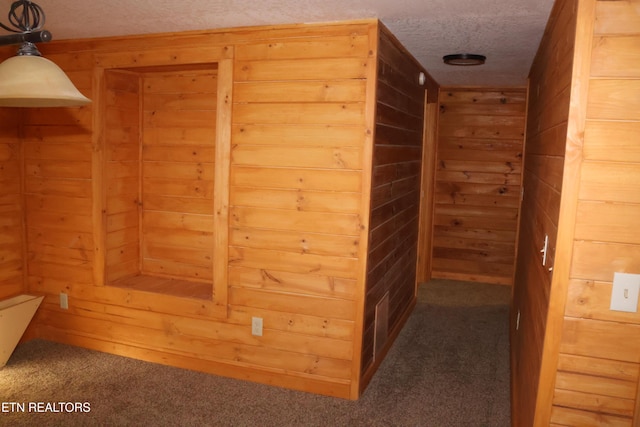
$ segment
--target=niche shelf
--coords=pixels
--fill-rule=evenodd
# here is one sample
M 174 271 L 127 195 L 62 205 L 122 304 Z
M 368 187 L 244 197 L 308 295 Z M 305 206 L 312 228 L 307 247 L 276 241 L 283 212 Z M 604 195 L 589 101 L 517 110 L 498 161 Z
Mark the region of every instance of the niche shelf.
M 229 145 L 227 129 L 230 125 L 229 103 L 224 103 L 220 112 L 218 93 L 221 87 L 225 95 L 230 84 L 230 67 L 226 68 L 222 83 L 219 78 L 219 63 L 214 61 L 205 63 L 144 65 L 142 60 L 136 67 L 111 67 L 103 69 L 101 106 L 102 116 L 102 207 L 104 270 L 104 284 L 118 288 L 215 302 L 220 306 L 226 304 L 226 272 L 216 272 L 216 261 L 226 271 L 226 212 L 215 205 L 226 206 L 224 196 L 228 197 L 228 164 L 218 165 L 218 158 L 224 158 Z M 216 277 L 219 289 L 224 286 L 224 295 L 216 295 Z M 221 134 L 223 147 L 217 146 Z M 217 253 L 216 245 L 225 248 Z

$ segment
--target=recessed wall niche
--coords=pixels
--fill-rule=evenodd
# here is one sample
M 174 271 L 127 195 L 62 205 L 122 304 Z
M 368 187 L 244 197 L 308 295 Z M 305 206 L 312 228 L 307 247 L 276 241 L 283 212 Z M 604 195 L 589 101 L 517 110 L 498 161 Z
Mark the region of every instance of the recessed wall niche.
M 216 161 L 218 63 L 106 69 L 103 76 L 103 158 L 104 284 L 112 286 L 181 297 L 214 300 L 215 215 L 214 194 L 216 183 Z

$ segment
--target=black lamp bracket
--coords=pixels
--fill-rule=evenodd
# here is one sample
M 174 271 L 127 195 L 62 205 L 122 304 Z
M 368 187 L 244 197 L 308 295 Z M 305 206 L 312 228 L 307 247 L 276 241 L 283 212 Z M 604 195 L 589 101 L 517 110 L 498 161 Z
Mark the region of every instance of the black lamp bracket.
M 40 6 L 28 0 L 18 0 L 12 3 L 8 16 L 9 26 L 0 22 L 0 28 L 15 34 L 0 35 L 0 45 L 22 44 L 17 55 L 34 55 L 38 56 L 40 55 L 34 43 L 47 42 L 53 38 L 50 32 L 42 29 L 45 21 L 45 16 L 44 12 Z

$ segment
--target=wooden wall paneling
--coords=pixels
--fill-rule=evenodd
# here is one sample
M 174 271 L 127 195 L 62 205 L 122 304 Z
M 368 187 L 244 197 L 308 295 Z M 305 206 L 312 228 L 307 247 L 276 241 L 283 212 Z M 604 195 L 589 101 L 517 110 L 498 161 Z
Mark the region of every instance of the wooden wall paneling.
M 549 297 L 548 315 L 544 327 L 544 342 L 538 386 L 534 425 L 636 425 L 639 419 L 638 384 L 637 314 L 616 312 L 608 309 L 613 271 L 632 271 L 637 262 L 635 254 L 639 238 L 632 225 L 637 217 L 637 198 L 631 189 L 635 181 L 635 150 L 629 142 L 638 117 L 634 112 L 638 109 L 626 95 L 637 90 L 636 44 L 630 42 L 638 31 L 625 23 L 636 21 L 638 12 L 629 2 L 582 1 L 557 4 L 549 24 L 573 19 L 580 23 L 574 36 L 545 37 L 532 71 L 530 119 L 557 127 L 556 137 L 548 138 L 543 149 L 541 137 L 527 138 L 527 165 L 531 146 L 534 157 L 546 151 L 559 156 L 560 150 L 551 148 L 549 141 L 561 140 L 565 128 L 567 134 L 566 142 L 557 146 L 565 152 L 559 203 L 549 213 L 558 212 L 557 238 Z M 567 64 L 557 65 L 546 59 L 559 58 L 570 40 L 575 40 L 570 91 L 562 88 L 562 78 L 546 86 L 535 76 L 561 75 Z M 522 353 L 519 349 L 526 343 L 521 338 L 522 332 L 513 332 L 514 404 L 523 406 L 522 386 L 528 378 L 519 376 Z M 571 99 L 565 127 L 559 106 L 545 112 L 549 102 L 540 94 L 555 87 L 556 99 Z M 531 165 L 540 170 L 558 170 L 549 159 L 539 158 Z M 557 192 L 558 173 L 546 174 L 553 179 L 545 185 L 534 185 L 537 191 L 547 188 Z M 522 290 L 516 289 L 513 306 L 518 307 L 524 300 Z M 528 412 L 518 411 L 519 423 L 529 424 Z M 523 217 L 523 233 L 537 221 Z M 526 329 L 526 319 L 522 316 L 520 325 Z M 525 266 L 527 254 L 521 254 Z M 541 200 L 552 200 L 544 195 Z M 564 25 L 564 31 L 573 25 Z
M 142 36 L 140 41 L 147 42 L 146 48 L 136 47 L 134 41 L 136 37 L 125 37 L 121 40 L 126 48 L 118 49 L 118 40 L 108 38 L 98 41 L 104 44 L 97 47 L 94 66 L 104 69 L 127 69 L 138 72 L 144 72 L 155 69 L 159 66 L 168 67 L 174 67 L 179 70 L 210 67 L 209 59 L 227 59 L 233 57 L 233 49 L 226 45 L 222 44 L 195 47 L 191 46 L 186 46 L 180 49 L 167 48 L 166 44 L 168 35 L 164 34 L 159 38 L 161 45 L 154 48 L 149 44 L 151 38 Z M 183 46 L 185 42 L 181 42 L 180 37 L 176 37 L 172 44 L 176 47 Z M 58 48 L 64 48 L 61 42 Z
M 277 25 L 224 29 L 214 29 L 207 31 L 195 31 L 149 34 L 135 35 L 120 37 L 85 39 L 85 46 L 87 50 L 119 52 L 128 51 L 161 50 L 167 47 L 167 39 L 171 39 L 171 45 L 177 48 L 186 48 L 191 50 L 194 58 L 198 58 L 195 46 L 204 41 L 211 50 L 215 48 L 222 51 L 230 45 L 245 44 L 267 44 L 294 38 L 306 37 L 311 40 L 323 41 L 327 37 L 335 42 L 335 38 L 350 39 L 363 33 L 363 28 L 372 25 L 377 25 L 375 19 L 366 19 L 354 20 L 332 23 Z M 77 40 L 64 40 L 48 46 L 46 55 L 62 53 L 69 57 L 74 57 L 77 49 Z M 350 52 L 359 51 L 359 45 L 341 48 L 341 52 Z M 332 49 L 336 46 L 331 43 L 326 46 L 325 50 Z M 299 55 L 305 56 L 304 52 Z
M 287 371 L 291 372 L 288 376 L 295 388 L 304 388 L 304 379 L 316 385 L 324 378 L 335 378 L 332 388 L 341 389 L 349 382 L 345 378 L 350 374 L 350 361 L 345 359 L 349 356 L 350 341 L 334 339 L 311 340 L 304 335 L 274 330 L 267 339 L 267 345 L 259 346 L 256 338 L 247 333 L 245 324 L 221 324 L 214 328 L 207 322 L 200 322 L 180 316 L 164 316 L 160 318 L 153 313 L 138 310 L 132 311 L 106 305 L 93 306 L 81 304 L 82 309 L 92 317 L 84 317 L 81 325 L 74 326 L 75 334 L 61 337 L 63 342 L 78 342 L 78 337 L 82 337 L 82 342 L 87 341 L 91 347 L 127 346 L 131 349 L 140 348 L 134 344 L 145 339 L 153 339 L 155 345 L 141 353 L 152 354 L 163 354 L 171 360 L 177 357 L 189 357 L 195 361 L 191 368 L 211 364 L 215 366 L 206 370 L 225 375 L 225 368 L 239 374 L 244 367 L 245 373 L 251 373 L 255 366 L 262 366 L 263 375 L 271 378 L 269 382 L 278 381 L 277 375 Z M 54 316 L 55 301 L 51 301 L 48 313 L 52 314 L 47 320 L 46 329 L 56 335 L 73 325 L 73 315 L 69 313 L 60 313 Z M 292 348 L 309 352 L 293 359 L 289 356 Z M 326 392 L 331 386 L 322 387 L 326 394 L 336 395 L 336 391 Z M 123 320 L 118 324 L 113 324 L 114 314 Z M 230 338 L 236 342 L 233 346 L 224 345 Z M 210 350 L 211 345 L 217 349 L 214 354 Z M 100 306 L 109 309 L 106 314 Z M 326 342 L 333 342 L 332 346 L 327 346 Z
M 591 79 L 589 87 L 589 99 L 594 101 L 589 103 L 587 114 L 589 118 L 597 117 L 603 120 L 637 120 L 637 113 L 640 109 L 640 100 L 633 96 L 627 96 L 631 93 L 637 93 L 640 89 L 640 81 L 633 79 L 634 74 L 627 74 L 632 80 L 611 78 L 609 79 Z
M 413 306 L 416 296 L 416 273 L 418 252 L 419 220 L 422 152 L 424 139 L 425 109 L 427 98 L 424 87 L 418 83 L 418 74 L 424 71 L 383 26 L 380 31 L 377 63 L 378 73 L 376 79 L 375 128 L 372 165 L 369 246 L 367 258 L 367 272 L 362 343 L 361 370 L 363 376 L 361 391 L 366 386 L 380 363 Z M 376 321 L 377 308 L 383 298 L 388 298 L 388 307 L 384 311 L 386 315 Z
M 556 239 L 562 202 L 561 191 L 564 180 L 564 159 L 566 148 L 574 47 L 576 1 L 569 0 L 555 2 L 539 48 L 530 71 L 529 78 L 525 149 L 523 173 L 523 194 L 512 305 L 511 320 L 512 403 L 513 425 L 546 425 L 549 421 L 548 417 L 550 406 L 546 409 L 546 419 L 537 399 L 551 399 L 554 392 L 540 387 L 541 382 L 553 380 L 555 366 L 541 369 L 545 351 L 552 351 L 545 342 L 548 335 L 559 336 L 560 330 L 554 325 L 548 323 L 547 315 L 550 310 L 558 310 L 552 298 L 552 282 L 558 273 L 557 268 L 558 243 Z M 549 238 L 548 262 L 543 266 L 540 250 L 544 244 L 545 235 Z
M 359 280 L 358 273 L 367 225 L 362 209 L 369 193 L 363 190 L 363 168 L 367 161 L 366 141 L 371 133 L 365 126 L 369 85 L 367 78 L 376 69 L 371 65 L 376 41 L 369 36 L 378 30 L 375 25 L 349 37 L 329 37 L 327 43 L 335 43 L 334 49 L 312 37 L 238 46 L 234 90 L 232 135 L 234 143 L 231 154 L 230 235 L 230 296 L 231 312 L 251 313 L 256 308 L 272 317 L 277 313 L 288 316 L 295 312 L 324 318 L 327 326 L 345 316 L 352 320 L 354 331 L 359 331 L 360 321 L 356 320 Z M 359 345 L 355 337 L 350 344 L 349 397 L 357 398 L 359 394 L 359 372 L 353 369 Z M 334 297 L 318 305 L 320 295 L 330 295 Z M 321 48 L 308 50 L 308 46 L 317 44 Z
M 231 143 L 232 140 L 231 129 L 232 120 L 231 115 L 233 101 L 233 72 L 234 64 L 231 58 L 225 57 L 218 62 L 218 75 L 216 115 L 216 133 L 215 137 L 216 145 L 215 159 L 214 196 L 213 201 L 214 223 L 214 257 L 213 262 L 214 278 L 214 294 L 213 301 L 228 317 L 227 311 L 229 282 L 228 272 L 229 250 L 229 225 L 230 183 Z
M 255 306 L 269 314 L 302 312 L 312 316 L 322 316 L 328 321 L 344 316 L 354 320 L 357 279 L 362 231 L 366 226 L 361 213 L 363 161 L 366 157 L 365 142 L 366 133 L 365 122 L 366 70 L 370 69 L 368 31 L 364 34 L 335 38 L 336 50 L 323 48 L 309 52 L 305 47 L 322 42 L 309 38 L 237 47 L 239 61 L 236 67 L 232 133 L 234 139 L 231 170 L 231 192 L 230 301 L 233 311 L 250 312 Z M 350 40 L 365 49 L 356 52 L 348 49 L 355 56 L 345 60 L 337 59 Z M 350 397 L 358 397 L 358 376 L 349 368 Z M 318 305 L 318 299 L 323 294 L 335 297 Z M 354 290 L 334 292 L 332 283 L 339 285 L 335 289 Z M 326 72 L 333 62 L 341 65 Z M 358 346 L 352 341 L 349 345 L 353 351 Z
M 349 381 L 327 381 L 326 377 L 320 377 L 298 376 L 290 374 L 285 377 L 282 370 L 274 368 L 269 369 L 257 368 L 254 360 L 241 361 L 234 364 L 224 361 L 219 361 L 204 357 L 200 354 L 192 354 L 186 355 L 160 350 L 152 349 L 105 341 L 91 337 L 71 335 L 55 328 L 45 326 L 46 333 L 55 341 L 93 349 L 157 363 L 161 361 L 166 364 L 187 369 L 200 371 L 242 380 L 249 378 L 253 381 L 269 384 L 276 384 L 293 389 L 306 391 L 313 390 L 313 392 L 329 396 L 343 397 L 349 394 Z M 270 357 L 277 358 L 277 354 L 271 352 Z
M 638 14 L 636 0 L 622 0 L 609 3 L 602 1 L 598 1 L 596 5 L 596 14 L 598 18 L 595 23 L 594 33 L 597 35 L 602 34 L 615 34 L 619 35 L 628 34 L 637 34 L 640 23 L 640 17 Z
M 261 40 L 259 36 L 255 31 L 251 36 L 258 37 L 253 42 L 246 45 L 236 55 L 237 60 L 267 60 L 271 59 L 292 60 L 307 58 L 328 58 L 349 57 L 353 55 L 359 56 L 363 51 L 372 47 L 370 34 L 365 34 L 360 27 L 350 34 L 343 29 L 332 30 L 326 26 L 322 28 L 316 28 L 315 33 L 320 32 L 321 37 L 314 37 L 313 30 L 309 27 L 305 28 L 303 32 L 291 32 L 288 36 L 298 37 L 303 34 L 308 36 L 296 43 L 291 44 L 281 40 L 277 42 Z M 268 37 L 273 39 L 273 31 Z M 274 28 L 275 32 L 283 30 Z
M 523 142 L 526 102 L 526 90 L 518 88 L 505 89 L 445 88 L 440 91 L 440 117 L 437 159 L 432 273 L 432 277 L 486 282 L 507 285 L 512 285 L 515 263 L 515 238 L 517 229 L 522 171 Z M 503 240 L 496 231 L 502 232 Z M 461 231 L 466 231 L 465 236 L 461 236 Z
M 533 420 L 533 404 L 539 373 L 545 329 L 546 311 L 549 304 L 549 282 L 552 274 L 548 270 L 553 264 L 555 253 L 555 236 L 557 232 L 557 220 L 559 213 L 560 197 L 557 190 L 558 182 L 546 182 L 536 157 L 545 152 L 555 154 L 558 150 L 550 144 L 548 148 L 536 148 L 535 142 L 528 137 L 525 164 L 529 164 L 533 156 L 533 167 L 525 169 L 523 185 L 524 189 L 521 223 L 519 230 L 519 243 L 513 299 L 513 308 L 511 316 L 512 344 L 512 404 L 514 408 L 514 421 L 528 425 L 522 420 Z M 547 266 L 542 266 L 540 249 L 543 245 L 545 235 L 550 236 Z M 558 145 L 564 145 L 565 138 L 560 135 L 553 140 Z M 548 154 L 546 160 L 556 164 L 553 157 Z
M 371 193 L 373 178 L 374 153 L 376 124 L 378 72 L 378 55 L 380 40 L 381 25 L 379 21 L 376 26 L 370 26 L 367 33 L 368 39 L 368 48 L 365 101 L 365 135 L 362 156 L 364 165 L 361 177 L 360 198 L 361 224 L 357 252 L 358 259 L 362 260 L 357 269 L 355 308 L 354 313 L 356 320 L 354 327 L 353 352 L 354 357 L 352 362 L 350 392 L 350 399 L 357 399 L 368 384 L 370 378 L 362 375 L 364 346 L 366 299 L 366 289 L 368 266 L 366 260 L 368 253 L 371 223 L 369 212 L 371 204 Z
M 575 26 L 571 91 L 571 100 L 567 123 L 567 137 L 561 193 L 560 215 L 558 219 L 558 230 L 548 311 L 536 410 L 536 420 L 543 423 L 550 421 L 549 411 L 552 411 L 553 392 L 555 385 L 558 360 L 562 335 L 564 316 L 570 273 L 575 224 L 578 207 L 577 197 L 581 177 L 583 136 L 587 111 L 588 79 L 590 64 L 595 5 L 595 0 L 579 1 L 575 8 L 575 20 L 581 24 Z
M 595 418 L 593 417 L 591 413 L 570 408 L 554 406 L 552 410 L 551 425 L 556 426 L 595 426 L 606 425 L 614 427 L 634 427 L 629 421 L 616 416 L 614 416 L 603 414 Z
M 70 284 L 78 281 L 91 282 L 94 260 L 92 235 L 91 194 L 90 190 L 92 173 L 91 158 L 92 153 L 91 144 L 91 105 L 86 107 L 57 109 L 51 116 L 48 110 L 31 108 L 21 121 L 22 130 L 21 139 L 24 155 L 24 189 L 26 236 L 28 282 L 27 289 L 32 292 L 38 292 L 29 284 L 33 280 L 41 280 L 45 277 L 55 277 L 65 282 L 53 292 L 68 291 Z M 40 327 L 36 317 L 36 330 Z
M 86 324 L 78 327 L 79 332 L 101 338 L 113 334 L 112 339 L 119 337 L 124 341 L 132 343 L 139 339 L 138 335 L 147 333 L 155 335 L 157 345 L 186 354 L 208 354 L 196 348 L 201 345 L 206 345 L 206 340 L 212 340 L 221 347 L 221 351 L 211 356 L 212 359 L 225 360 L 233 360 L 234 347 L 221 345 L 224 341 L 235 340 L 237 344 L 245 346 L 243 353 L 258 353 L 254 347 L 258 338 L 246 333 L 244 322 L 227 322 L 211 329 L 209 320 L 188 318 L 180 315 L 167 315 L 160 317 L 152 312 L 115 306 L 105 305 L 106 310 L 100 310 L 100 304 L 80 300 L 79 306 L 61 316 L 52 317 L 48 326 L 64 328 L 64 322 L 71 322 L 74 311 L 80 310 L 87 311 Z M 344 379 L 350 374 L 349 364 L 351 348 L 350 341 L 343 338 L 323 337 L 312 338 L 303 334 L 291 334 L 286 327 L 282 329 L 273 328 L 269 336 L 263 339 L 269 348 L 279 351 L 291 351 L 295 349 L 304 349 L 327 360 L 319 365 L 326 365 L 327 372 L 340 366 L 341 374 L 336 377 Z M 119 315 L 124 320 L 111 331 L 104 330 L 112 320 L 112 315 Z M 272 367 L 283 366 L 287 362 L 280 359 L 266 362 Z M 56 302 L 53 298 L 46 303 L 52 305 L 48 313 L 54 313 Z M 186 344 L 192 340 L 197 343 L 192 346 Z M 163 331 L 163 322 L 169 333 Z M 306 364 L 311 358 L 305 356 Z M 331 359 L 336 359 L 333 367 Z M 314 325 L 322 329 L 321 324 Z M 346 326 L 351 322 L 344 322 Z M 312 329 L 310 324 L 307 329 Z M 329 346 L 322 344 L 331 343 Z
M 631 161 L 636 162 L 640 161 L 640 148 L 636 142 L 635 137 L 640 131 L 640 124 L 633 121 L 607 121 L 589 120 L 586 125 L 584 139 L 585 137 L 584 155 L 586 159 L 590 160 L 597 159 L 601 161 L 622 162 Z
M 335 179 L 334 185 L 336 191 L 344 191 L 348 192 L 360 188 L 362 177 L 357 171 L 345 170 L 321 170 L 297 168 L 285 169 L 256 167 L 248 166 L 240 168 L 232 168 L 230 172 L 231 184 L 241 186 L 254 186 L 257 188 L 267 188 L 322 191 L 325 181 L 334 177 Z M 295 169 L 295 174 L 289 171 Z
M 141 274 L 213 283 L 214 214 L 213 191 L 215 184 L 215 131 L 218 78 L 217 66 L 212 66 L 208 69 L 168 71 L 160 69 L 142 74 L 143 95 L 142 100 L 142 136 L 151 128 L 155 137 L 142 142 L 141 179 L 144 183 L 141 193 Z M 170 129 L 203 128 L 202 139 L 174 139 Z M 151 179 L 181 185 L 189 191 L 175 192 L 150 183 Z M 195 189 L 198 200 L 195 204 L 189 203 Z M 145 205 L 147 197 L 151 197 L 154 203 L 150 206 Z M 200 189 L 211 188 L 207 195 Z
M 31 204 L 43 202 L 43 209 L 28 213 L 28 239 L 36 260 L 29 262 L 28 288 L 48 295 L 38 319 L 40 337 L 149 360 L 340 397 L 357 398 L 364 387 L 361 362 L 370 213 L 376 109 L 378 21 L 370 20 L 342 24 L 290 26 L 89 40 L 80 44 L 68 41 L 51 43 L 45 54 L 59 55 L 61 64 L 89 88 L 94 103 L 86 109 L 48 119 L 34 113 L 25 117 L 25 134 L 47 146 L 53 141 L 77 144 L 52 164 L 31 157 L 25 160 L 25 174 L 32 193 L 52 191 L 44 197 L 29 198 Z M 124 253 L 116 249 L 131 233 L 136 216 L 125 209 L 126 199 L 110 198 L 101 190 L 110 184 L 116 189 L 140 188 L 146 219 L 158 226 L 175 222 L 181 206 L 190 211 L 154 251 L 154 256 L 173 257 L 174 261 L 200 256 L 196 246 L 210 244 L 207 234 L 214 230 L 213 278 L 217 286 L 212 300 L 181 297 L 104 285 L 105 260 L 128 261 L 135 245 L 123 246 Z M 184 108 L 207 109 L 207 99 L 195 95 L 179 99 L 160 95 L 147 98 L 149 109 L 159 113 L 141 118 L 149 126 L 141 132 L 108 125 L 133 119 L 115 108 L 107 112 L 107 102 L 133 105 L 134 93 L 108 94 L 105 73 L 135 74 L 142 82 L 151 72 L 183 73 L 189 69 L 201 72 L 212 63 L 218 63 L 216 130 L 204 130 L 199 116 L 165 111 Z M 416 229 L 416 237 L 391 239 L 399 248 L 393 275 L 415 269 L 416 257 L 410 254 L 417 242 L 417 207 L 419 178 L 420 148 L 379 150 L 392 164 L 415 161 L 417 166 L 397 169 L 403 175 L 389 191 L 402 211 L 400 230 Z M 161 167 L 163 163 L 179 164 L 192 156 L 199 161 L 213 154 L 209 148 L 198 148 L 197 154 L 169 150 L 163 139 L 184 142 L 210 139 L 214 132 L 217 144 L 226 138 L 226 149 L 217 151 L 212 182 L 161 181 L 168 170 L 188 176 L 193 170 Z M 131 145 L 110 146 L 106 141 L 128 141 L 141 138 L 145 146 L 144 153 L 157 168 L 155 177 L 138 183 L 124 163 L 137 153 Z M 379 117 L 394 125 L 422 127 L 423 114 L 397 114 L 424 102 L 423 92 L 408 104 L 395 94 L 384 102 L 396 107 L 381 111 Z M 389 333 L 395 335 L 411 307 L 407 303 L 415 293 L 415 282 L 395 281 L 389 285 L 402 291 L 390 292 L 390 315 L 397 327 Z M 93 201 L 71 200 L 80 211 L 61 220 L 52 203 L 69 201 L 70 196 Z M 251 336 L 251 317 L 264 318 L 263 337 Z M 56 256 L 89 266 L 68 277 L 68 268 Z M 189 255 L 178 257 L 171 248 L 175 241 L 192 245 Z M 59 309 L 56 296 L 62 289 L 69 294 L 70 310 Z M 183 194 L 175 201 L 149 190 Z M 101 164 L 109 159 L 114 163 L 103 178 Z M 34 227 L 36 219 L 49 222 L 46 230 Z M 45 247 L 69 245 L 55 255 Z M 119 211 L 106 216 L 105 205 Z M 383 209 L 373 219 L 381 219 L 389 210 Z M 115 230 L 107 236 L 101 233 L 108 226 Z M 179 91 L 189 92 L 189 81 Z M 381 137 L 390 138 L 394 132 L 381 133 Z M 83 261 L 82 247 L 90 252 Z M 203 234 L 186 238 L 190 231 Z M 217 167 L 227 161 L 228 169 Z
M 512 385 L 514 399 L 536 390 L 542 354 L 542 345 L 531 345 L 531 343 L 543 343 L 545 331 L 545 316 L 549 301 L 549 289 L 540 285 L 549 282 L 551 275 L 547 266 L 542 266 L 542 256 L 540 252 L 545 232 L 555 236 L 557 230 L 554 224 L 544 211 L 544 201 L 530 203 L 535 200 L 535 195 L 530 192 L 525 180 L 526 193 L 523 203 L 517 266 L 517 275 L 513 293 L 514 302 L 511 317 L 512 338 Z M 512 401 L 514 408 L 518 408 L 513 417 L 533 417 L 533 408 L 521 400 Z M 534 283 L 539 286 L 519 287 L 520 283 Z M 552 261 L 555 247 L 551 246 L 548 257 Z M 527 396 L 533 400 L 536 396 Z
M 340 298 L 350 300 L 355 300 L 356 296 L 356 280 L 352 279 L 337 277 L 329 277 L 316 274 L 312 274 L 296 272 L 281 272 L 276 280 L 273 276 L 266 272 L 259 271 L 251 268 L 237 267 L 231 267 L 229 270 L 229 284 L 241 284 L 245 287 L 252 288 L 277 291 L 281 286 L 285 286 L 289 289 L 301 294 Z
M 637 337 L 640 326 L 632 323 L 622 323 L 605 321 L 593 319 L 586 319 L 566 318 L 563 327 L 563 338 L 560 349 L 565 353 L 583 355 L 606 359 L 617 360 L 636 363 L 640 363 L 640 352 L 638 348 L 640 342 L 636 340 L 629 342 L 627 337 Z M 620 345 L 621 340 L 626 345 Z
M 432 259 L 434 219 L 435 181 L 437 138 L 438 110 L 438 102 L 428 103 L 426 98 L 425 103 L 424 144 L 423 148 L 421 190 L 420 222 L 419 229 L 420 230 L 419 241 L 417 273 L 417 278 L 418 282 L 425 282 L 431 279 Z M 424 97 L 428 97 L 428 92 Z
M 25 254 L 26 249 L 23 216 L 22 184 L 23 170 L 22 160 L 23 156 L 19 139 L 19 112 L 15 110 L 4 109 L 0 114 L 0 189 L 0 243 L 0 300 L 22 293 L 26 290 L 24 274 Z
M 637 76 L 640 63 L 640 57 L 634 48 L 640 42 L 640 38 L 637 34 L 633 35 L 625 35 L 618 33 L 618 37 L 608 37 L 605 35 L 596 35 L 594 38 L 594 48 L 592 52 L 592 56 L 591 73 L 592 77 L 605 77 L 609 79 L 621 77 Z M 604 85 L 611 84 L 604 81 Z
M 581 71 L 580 78 L 588 81 L 588 85 L 576 100 L 580 101 L 584 134 L 583 160 L 579 187 L 573 194 L 576 200 L 574 239 L 572 243 L 573 255 L 566 304 L 552 415 L 557 418 L 557 408 L 562 407 L 581 417 L 585 423 L 601 423 L 608 419 L 613 424 L 635 426 L 640 422 L 639 383 L 637 373 L 640 366 L 638 343 L 640 336 L 640 318 L 637 314 L 609 310 L 614 272 L 638 273 L 640 236 L 636 231 L 636 219 L 640 211 L 636 188 L 639 160 L 630 142 L 630 133 L 640 122 L 639 108 L 629 94 L 637 93 L 640 74 L 637 69 L 640 45 L 636 43 L 640 30 L 624 24 L 639 20 L 640 10 L 630 1 L 611 2 L 599 1 L 585 3 L 596 12 L 590 17 L 593 24 L 584 30 L 594 31 L 577 35 L 585 40 L 585 49 L 590 49 L 591 58 Z M 590 361 L 567 367 L 566 359 Z M 571 392 L 577 397 L 572 400 L 566 398 Z
M 182 55 L 171 55 L 166 48 L 144 56 L 135 52 L 101 53 L 96 55 L 96 64 L 108 67 L 96 69 L 97 80 L 103 75 L 129 75 L 140 87 L 139 92 L 117 97 L 117 102 L 137 106 L 127 114 L 106 114 L 107 120 L 126 117 L 131 123 L 118 122 L 103 129 L 107 145 L 104 150 L 117 161 L 106 171 L 114 178 L 103 183 L 106 193 L 103 202 L 117 213 L 112 218 L 106 217 L 103 225 L 115 228 L 104 237 L 107 245 L 120 245 L 122 249 L 108 251 L 106 260 L 126 260 L 128 267 L 114 266 L 106 269 L 111 276 L 107 283 L 183 297 L 205 298 L 204 304 L 221 316 L 226 316 L 226 247 L 222 246 L 215 258 L 212 253 L 214 245 L 214 229 L 219 227 L 226 243 L 228 199 L 228 168 L 222 167 L 220 187 L 216 192 L 220 201 L 214 201 L 214 156 L 220 156 L 221 163 L 227 160 L 231 126 L 218 116 L 230 117 L 233 48 L 226 46 L 213 46 L 204 51 L 211 56 L 192 57 L 188 47 Z M 213 283 L 213 264 L 223 265 L 221 272 L 224 282 Z M 223 223 L 222 227 L 214 217 L 216 203 Z M 225 62 L 225 76 L 217 77 L 219 66 Z M 225 95 L 217 101 L 215 94 L 221 87 Z M 146 278 L 149 274 L 159 279 L 153 281 Z M 131 87 L 132 83 L 124 81 L 124 88 Z M 220 293 L 213 292 L 214 287 L 220 287 Z M 222 126 L 215 126 L 218 119 L 222 121 Z M 221 138 L 222 144 L 211 144 Z M 159 232 L 168 226 L 171 231 Z M 199 289 L 195 282 L 203 283 Z M 106 103 L 110 102 L 107 90 Z M 134 212 L 140 217 L 136 222 Z M 150 228 L 148 221 L 154 222 Z
M 104 275 L 100 283 L 110 284 L 120 279 L 140 274 L 140 255 L 139 251 L 140 223 L 139 206 L 141 202 L 140 193 L 141 186 L 140 177 L 140 119 L 141 80 L 138 74 L 130 71 L 116 70 L 109 70 L 104 73 L 104 106 L 98 106 L 104 113 L 104 135 L 103 158 L 96 158 L 94 173 L 96 181 L 104 185 L 96 195 L 104 199 L 104 229 L 93 231 L 105 240 L 104 255 Z M 103 102 L 99 97 L 96 102 Z
M 209 319 L 216 317 L 216 308 L 211 304 L 207 304 L 201 300 L 190 298 L 168 298 L 164 294 L 152 292 L 133 292 L 129 289 L 110 286 L 93 286 L 90 273 L 72 281 L 66 280 L 63 274 L 51 274 L 47 276 L 39 276 L 35 274 L 29 277 L 29 288 L 35 292 L 50 294 L 55 298 L 60 289 L 64 289 L 69 294 L 70 308 L 78 301 L 91 301 L 106 305 L 112 305 L 148 311 L 156 316 L 161 316 L 165 314 L 177 314 L 185 317 Z M 59 268 L 60 273 L 64 273 L 64 268 Z M 117 317 L 112 320 L 118 323 Z M 70 329 L 69 334 L 74 332 Z

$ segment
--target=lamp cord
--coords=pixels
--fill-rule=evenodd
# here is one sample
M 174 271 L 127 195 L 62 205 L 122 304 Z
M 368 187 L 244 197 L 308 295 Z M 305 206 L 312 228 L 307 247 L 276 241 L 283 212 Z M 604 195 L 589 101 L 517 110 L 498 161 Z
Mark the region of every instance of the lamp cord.
M 10 32 L 17 33 L 25 33 L 39 30 L 43 27 L 45 20 L 45 15 L 43 9 L 38 5 L 28 0 L 18 0 L 13 3 L 8 14 L 9 23 L 15 28 L 12 28 L 0 22 L 0 27 Z

